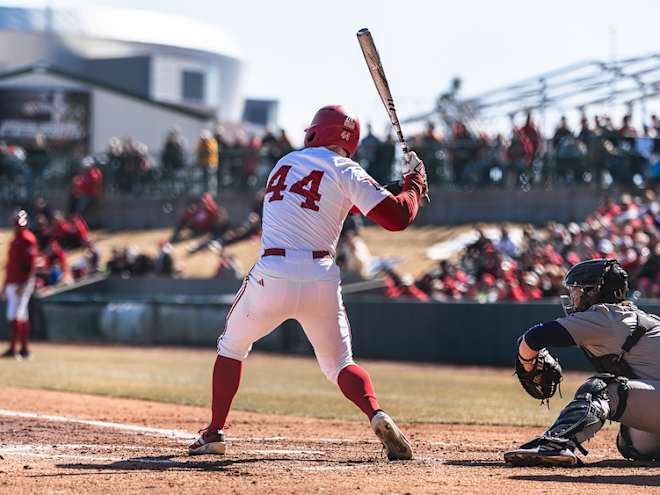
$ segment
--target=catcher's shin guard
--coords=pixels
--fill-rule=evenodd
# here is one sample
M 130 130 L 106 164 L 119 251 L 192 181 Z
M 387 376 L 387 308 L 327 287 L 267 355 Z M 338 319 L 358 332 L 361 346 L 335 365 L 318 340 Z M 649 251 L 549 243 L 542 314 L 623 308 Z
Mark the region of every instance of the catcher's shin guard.
M 595 435 L 602 427 L 607 419 L 616 420 L 620 418 L 625 408 L 625 401 L 627 389 L 627 379 L 609 374 L 599 374 L 590 378 L 582 385 L 578 389 L 573 400 L 563 409 L 553 425 L 544 433 L 543 438 L 550 439 L 566 443 L 568 447 L 573 449 L 578 448 L 583 454 L 587 453 L 581 444 Z M 615 412 L 611 410 L 610 398 L 607 393 L 609 384 L 617 384 L 618 399 Z

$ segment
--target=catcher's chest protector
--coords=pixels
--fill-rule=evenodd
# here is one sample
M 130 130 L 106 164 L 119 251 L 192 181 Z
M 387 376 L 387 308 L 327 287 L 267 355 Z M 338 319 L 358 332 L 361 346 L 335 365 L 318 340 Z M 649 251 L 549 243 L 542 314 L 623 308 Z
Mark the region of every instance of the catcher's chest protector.
M 626 339 L 619 354 L 610 353 L 602 356 L 596 356 L 584 347 L 580 348 L 592 364 L 597 372 L 602 373 L 610 373 L 616 376 L 623 376 L 631 379 L 638 378 L 633 370 L 624 357 L 640 340 L 647 332 L 660 326 L 660 321 L 656 318 L 652 317 L 640 310 L 636 309 L 635 313 L 637 321 L 635 328 Z

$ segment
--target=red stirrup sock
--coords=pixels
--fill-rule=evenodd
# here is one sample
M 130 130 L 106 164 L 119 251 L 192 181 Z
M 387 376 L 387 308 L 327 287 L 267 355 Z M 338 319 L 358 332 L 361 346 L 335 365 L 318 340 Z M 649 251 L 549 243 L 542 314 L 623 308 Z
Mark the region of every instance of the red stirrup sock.
M 30 321 L 21 321 L 17 322 L 18 332 L 20 337 L 21 351 L 28 352 L 29 350 Z
M 243 363 L 237 360 L 221 356 L 216 357 L 213 373 L 212 398 L 212 420 L 208 428 L 211 431 L 223 429 L 234 397 L 236 395 L 240 382 Z
M 9 321 L 9 326 L 8 330 L 9 334 L 9 347 L 10 351 L 15 352 L 16 350 L 16 346 L 18 342 L 19 338 L 19 334 L 18 321 L 14 320 Z
M 367 415 L 370 421 L 374 414 L 380 409 L 370 377 L 366 370 L 355 364 L 350 364 L 341 370 L 338 376 L 338 385 L 343 394 Z

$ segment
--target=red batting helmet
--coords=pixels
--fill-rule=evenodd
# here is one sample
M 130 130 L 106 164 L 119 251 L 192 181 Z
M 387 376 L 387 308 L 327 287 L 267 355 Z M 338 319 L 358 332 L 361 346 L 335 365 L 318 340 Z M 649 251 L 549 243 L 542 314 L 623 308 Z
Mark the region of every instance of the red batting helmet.
M 26 227 L 28 223 L 28 216 L 26 211 L 24 210 L 19 210 L 14 216 L 14 226 L 19 227 Z
M 360 133 L 360 126 L 358 118 L 351 112 L 339 105 L 330 105 L 322 108 L 316 113 L 310 125 L 305 131 L 306 132 L 304 142 L 305 147 L 313 147 L 333 145 L 339 146 L 347 152 L 349 157 L 352 157 L 356 150 L 359 141 Z

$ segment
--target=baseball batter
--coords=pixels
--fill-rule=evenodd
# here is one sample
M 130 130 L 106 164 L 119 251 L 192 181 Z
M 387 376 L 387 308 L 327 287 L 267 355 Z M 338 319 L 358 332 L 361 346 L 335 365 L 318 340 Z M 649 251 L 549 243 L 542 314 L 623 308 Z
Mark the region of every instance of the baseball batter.
M 36 260 L 38 254 L 37 243 L 34 234 L 27 229 L 28 217 L 26 211 L 22 210 L 15 215 L 13 222 L 14 228 L 14 237 L 11 242 L 9 248 L 5 279 L 0 295 L 6 296 L 7 302 L 6 314 L 9 327 L 9 347 L 2 357 L 28 359 L 30 355 L 28 344 L 30 329 L 28 313 L 28 303 L 34 290 L 35 282 Z M 20 341 L 20 350 L 18 353 L 16 347 Z
M 660 460 L 660 317 L 646 313 L 624 298 L 628 290 L 627 273 L 613 258 L 586 261 L 573 266 L 565 278 L 565 284 L 569 291 L 570 304 L 566 306 L 568 316 L 530 328 L 519 342 L 518 359 L 528 373 L 545 368 L 541 358 L 547 351 L 538 352 L 549 346 L 579 346 L 592 363 L 598 374 L 591 377 L 578 389 L 573 400 L 564 408 L 554 423 L 543 435 L 504 455 L 505 460 L 514 465 L 574 466 L 582 463 L 576 455 L 576 450 L 586 454 L 583 444 L 600 430 L 607 419 L 621 424 L 617 440 L 618 450 L 625 458 L 635 460 Z M 542 373 L 536 376 L 538 384 L 545 379 Z
M 404 161 L 404 182 L 401 192 L 394 195 L 374 181 L 359 164 L 351 160 L 359 142 L 360 128 L 358 118 L 341 106 L 326 106 L 319 110 L 306 131 L 303 150 L 289 153 L 275 165 L 268 178 L 263 208 L 261 257 L 246 277 L 227 316 L 225 328 L 218 339 L 217 356 L 213 373 L 212 419 L 210 424 L 189 448 L 189 454 L 225 454 L 223 429 L 233 399 L 238 389 L 244 360 L 250 351 L 253 343 L 266 335 L 287 319 L 298 319 L 311 343 L 322 372 L 370 419 L 372 428 L 383 444 L 390 460 L 412 458 L 411 445 L 393 421 L 380 407 L 369 374 L 353 361 L 350 327 L 342 299 L 339 269 L 334 261 L 335 251 L 342 225 L 349 211 L 355 208 L 388 230 L 403 230 L 415 219 L 420 199 L 427 189 L 425 167 L 413 152 Z

